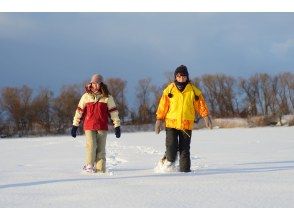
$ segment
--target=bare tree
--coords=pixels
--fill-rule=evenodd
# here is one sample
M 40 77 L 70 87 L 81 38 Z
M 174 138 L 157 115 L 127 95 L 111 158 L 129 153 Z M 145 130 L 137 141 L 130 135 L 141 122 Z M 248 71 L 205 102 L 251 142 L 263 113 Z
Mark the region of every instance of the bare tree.
M 217 74 L 216 76 L 217 82 L 219 89 L 220 93 L 218 97 L 219 97 L 220 100 L 218 102 L 221 107 L 220 109 L 221 111 L 221 115 L 224 117 L 230 117 L 235 116 L 236 113 L 234 101 L 236 104 L 235 89 L 235 80 L 233 77 L 224 75 L 225 74 Z
M 150 94 L 152 86 L 151 84 L 151 80 L 150 78 L 147 78 L 139 80 L 139 84 L 137 88 L 137 99 L 139 103 L 138 108 L 138 112 L 137 121 L 140 123 L 148 123 L 152 121 L 152 117 L 150 101 Z
M 160 99 L 161 98 L 163 89 L 167 86 L 165 85 L 160 87 L 160 86 L 151 85 L 150 90 L 150 91 L 153 96 L 153 100 L 152 98 L 150 109 L 150 113 L 152 117 L 152 121 L 155 120 L 156 117 L 155 116 Z
M 28 133 L 32 126 L 32 111 L 31 107 L 32 93 L 32 89 L 25 85 L 20 88 L 7 87 L 3 88 L 1 94 L 2 106 L 3 110 L 7 112 L 9 116 L 14 123 L 15 127 L 15 132 L 19 134 L 21 136 Z
M 31 108 L 32 100 L 32 96 L 33 90 L 29 87 L 25 85 L 21 87 L 19 91 L 20 93 L 20 97 L 21 109 L 22 115 L 20 123 L 22 134 L 20 135 L 27 135 L 30 130 L 32 130 L 33 118 L 33 111 L 35 111 Z
M 46 133 L 50 133 L 51 131 L 51 125 L 53 122 L 53 115 L 52 117 L 53 111 L 52 113 L 53 92 L 50 90 L 46 88 L 41 88 L 38 95 L 34 98 L 32 104 L 32 108 L 34 109 L 34 113 L 33 118 L 34 116 L 34 122 L 38 124 L 43 128 Z
M 239 81 L 239 87 L 241 91 L 240 95 L 241 93 L 242 95 L 242 90 L 245 94 L 245 106 L 243 111 L 245 112 L 245 116 L 255 116 L 258 114 L 257 105 L 257 96 L 258 92 L 257 88 L 258 81 L 256 77 L 251 77 L 248 79 L 240 78 Z
M 233 77 L 227 76 L 224 74 L 206 74 L 201 77 L 201 83 L 197 82 L 200 84 L 209 106 L 211 110 L 211 114 L 220 117 L 230 117 L 235 116 L 238 112 L 237 108 L 238 104 L 236 96 L 236 81 Z
M 72 124 L 73 117 L 79 101 L 82 94 L 81 87 L 82 86 L 74 84 L 76 85 L 71 85 L 65 86 L 62 88 L 60 93 L 58 97 L 54 99 L 53 103 L 54 119 L 54 125 L 56 129 L 57 133 L 64 133 Z
M 126 87 L 127 82 L 119 78 L 108 78 L 106 81 L 106 83 L 108 87 L 110 93 L 113 97 L 116 103 L 118 111 L 119 111 L 120 118 L 122 119 L 122 122 L 124 122 L 129 110 L 128 111 L 127 101 L 125 97 Z
M 5 134 L 6 135 L 7 135 L 7 131 L 5 131 L 7 127 L 7 125 L 4 119 L 5 110 L 4 112 L 2 105 L 3 107 L 2 100 L 0 97 L 0 132 L 1 138 L 3 134 L 3 138 Z
M 214 78 L 215 76 L 211 74 L 206 74 L 201 77 L 201 88 L 203 88 L 202 91 L 205 97 L 211 113 L 211 115 L 216 116 L 216 117 L 219 116 L 218 109 L 217 100 L 218 92 L 216 86 L 214 82 Z
M 269 115 L 270 111 L 270 105 L 271 85 L 271 81 L 270 76 L 266 73 L 259 73 L 258 76 L 260 84 L 259 85 L 259 91 L 260 103 L 263 110 L 263 115 Z
M 282 73 L 277 76 L 278 80 L 277 98 L 279 103 L 280 108 L 283 114 L 294 113 L 294 74 L 289 72 L 284 72 L 286 73 Z
M 248 108 L 252 114 L 250 115 L 255 115 L 259 114 L 266 115 L 276 115 L 280 116 L 284 114 L 290 113 L 291 99 L 293 96 L 293 88 L 291 91 L 291 82 L 293 85 L 293 74 L 289 73 L 285 73 L 275 76 L 271 76 L 266 73 L 258 73 L 247 79 L 239 79 L 239 86 L 241 91 L 245 92 L 245 100 L 249 108 Z
M 19 89 L 17 88 L 10 87 L 6 87 L 2 89 L 1 94 L 1 99 L 2 109 L 8 113 L 9 120 L 13 121 L 15 126 L 15 132 L 17 132 L 20 130 L 19 127 L 21 115 L 21 105 L 19 95 Z

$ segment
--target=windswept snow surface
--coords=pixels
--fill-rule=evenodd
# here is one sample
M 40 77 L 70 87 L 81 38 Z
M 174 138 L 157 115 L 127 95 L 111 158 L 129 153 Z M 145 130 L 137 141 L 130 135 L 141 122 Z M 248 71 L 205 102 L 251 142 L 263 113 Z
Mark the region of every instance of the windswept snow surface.
M 165 131 L 157 135 L 152 132 L 132 133 L 122 133 L 121 139 L 116 139 L 112 133 L 107 136 L 107 160 L 108 174 L 84 174 L 81 170 L 84 159 L 85 136 L 79 136 L 75 139 L 69 136 L 33 138 L 0 139 L 0 207 L 197 207 L 294 207 L 294 127 L 268 127 L 266 128 L 246 128 L 203 130 L 194 130 L 192 136 L 191 151 L 192 173 L 155 173 L 154 168 L 165 151 Z

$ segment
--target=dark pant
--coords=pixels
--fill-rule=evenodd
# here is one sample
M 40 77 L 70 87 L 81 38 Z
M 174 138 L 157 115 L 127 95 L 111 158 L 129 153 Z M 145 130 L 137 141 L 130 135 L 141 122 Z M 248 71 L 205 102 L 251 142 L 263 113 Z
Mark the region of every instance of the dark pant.
M 166 128 L 166 151 L 165 155 L 167 160 L 171 162 L 175 162 L 177 157 L 177 153 L 179 150 L 179 159 L 180 171 L 183 172 L 190 172 L 191 161 L 190 160 L 190 146 L 192 130 L 185 130 L 185 131 L 172 128 Z

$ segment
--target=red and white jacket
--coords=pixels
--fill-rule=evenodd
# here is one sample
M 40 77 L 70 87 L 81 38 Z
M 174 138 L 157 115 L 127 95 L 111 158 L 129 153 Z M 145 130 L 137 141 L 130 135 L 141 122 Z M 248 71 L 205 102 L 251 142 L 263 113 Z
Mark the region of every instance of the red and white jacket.
M 100 94 L 88 93 L 87 91 L 81 98 L 78 105 L 73 121 L 73 125 L 78 126 L 82 121 L 84 122 L 83 126 L 84 130 L 108 130 L 108 119 L 109 117 L 113 120 L 114 127 L 120 126 L 120 120 L 118 115 L 118 111 L 115 104 L 113 97 L 109 95 L 109 97 L 104 97 Z

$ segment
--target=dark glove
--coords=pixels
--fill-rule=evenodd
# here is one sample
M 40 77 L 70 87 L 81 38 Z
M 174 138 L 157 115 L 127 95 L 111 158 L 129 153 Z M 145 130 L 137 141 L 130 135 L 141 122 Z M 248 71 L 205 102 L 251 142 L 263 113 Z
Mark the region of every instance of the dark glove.
M 116 138 L 120 138 L 121 134 L 120 126 L 119 126 L 115 128 L 115 132 Z
M 76 136 L 77 131 L 78 127 L 73 125 L 71 131 L 71 136 L 75 138 Z

